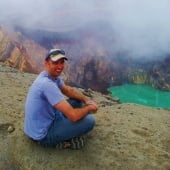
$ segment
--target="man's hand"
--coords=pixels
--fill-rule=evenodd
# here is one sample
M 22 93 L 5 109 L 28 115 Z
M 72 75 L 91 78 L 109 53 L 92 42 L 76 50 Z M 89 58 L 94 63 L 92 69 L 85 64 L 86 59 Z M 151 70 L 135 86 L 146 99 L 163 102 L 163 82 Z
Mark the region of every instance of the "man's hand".
M 94 101 L 90 100 L 88 100 L 85 104 L 87 105 L 85 106 L 90 106 L 90 108 L 92 112 L 96 112 L 98 110 L 98 106 Z

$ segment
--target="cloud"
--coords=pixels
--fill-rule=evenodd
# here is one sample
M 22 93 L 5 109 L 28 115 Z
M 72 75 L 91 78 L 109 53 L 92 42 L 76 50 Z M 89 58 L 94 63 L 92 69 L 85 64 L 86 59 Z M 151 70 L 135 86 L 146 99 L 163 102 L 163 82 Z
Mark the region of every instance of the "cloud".
M 84 1 L 76 0 L 56 0 L 58 1 L 50 0 L 36 0 L 36 2 L 33 0 L 21 1 L 23 0 L 5 0 L 0 2 L 0 6 L 1 14 L 0 18 L 1 22 L 4 22 L 12 24 L 20 24 L 24 25 L 28 27 L 44 28 L 49 29 L 57 29 L 61 31 L 71 29 L 83 24 L 89 21 L 94 19 L 101 18 L 104 13 L 107 13 L 107 7 L 103 7 L 103 2 L 99 2 L 96 0 L 87 0 L 83 2 Z
M 162 55 L 170 52 L 170 21 L 169 23 L 170 14 L 169 10 L 170 4 L 170 0 L 161 0 L 163 1 L 155 0 L 145 0 L 141 1 L 129 0 L 125 2 L 120 0 L 115 6 L 114 11 L 113 17 L 113 21 L 115 29 L 119 43 L 120 49 L 122 45 L 124 50 L 131 51 L 130 55 L 141 57 L 151 56 L 153 57 Z
M 84 24 L 94 20 L 106 20 L 111 23 L 114 29 L 116 37 L 115 38 L 117 42 L 116 46 L 117 50 L 129 51 L 130 55 L 133 56 L 143 57 L 146 56 L 158 56 L 161 54 L 165 54 L 170 52 L 170 21 L 169 23 L 170 14 L 169 10 L 170 6 L 170 0 L 144 0 L 140 1 L 132 0 L 110 0 L 106 1 L 90 0 L 83 1 L 79 0 L 33 0 L 0 0 L 0 9 L 1 13 L 0 18 L 0 23 L 19 24 L 26 27 L 42 29 L 47 29 L 59 31 L 64 31 L 73 29 L 79 27 Z

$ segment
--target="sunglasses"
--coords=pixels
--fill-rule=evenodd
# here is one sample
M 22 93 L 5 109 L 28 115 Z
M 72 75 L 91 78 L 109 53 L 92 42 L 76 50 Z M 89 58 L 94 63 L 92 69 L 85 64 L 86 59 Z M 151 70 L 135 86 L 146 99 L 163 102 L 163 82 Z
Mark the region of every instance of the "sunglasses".
M 49 59 L 51 55 L 56 55 L 60 54 L 65 55 L 65 51 L 61 49 L 54 49 L 50 50 L 45 59 L 46 60 L 48 60 Z

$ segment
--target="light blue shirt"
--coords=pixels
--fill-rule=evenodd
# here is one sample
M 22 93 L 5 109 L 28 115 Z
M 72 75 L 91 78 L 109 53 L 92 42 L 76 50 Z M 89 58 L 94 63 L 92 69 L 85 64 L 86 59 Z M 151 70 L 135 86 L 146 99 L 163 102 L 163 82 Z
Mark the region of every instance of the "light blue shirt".
M 46 71 L 42 71 L 44 72 L 41 72 L 33 83 L 29 90 L 26 100 L 25 107 L 25 111 L 24 130 L 25 134 L 35 140 L 40 140 L 44 138 L 47 134 L 49 128 L 55 117 L 56 111 L 54 107 L 54 105 L 58 103 L 63 100 L 64 100 L 64 97 L 60 89 L 64 84 L 64 83 L 60 77 L 53 79 L 50 77 Z

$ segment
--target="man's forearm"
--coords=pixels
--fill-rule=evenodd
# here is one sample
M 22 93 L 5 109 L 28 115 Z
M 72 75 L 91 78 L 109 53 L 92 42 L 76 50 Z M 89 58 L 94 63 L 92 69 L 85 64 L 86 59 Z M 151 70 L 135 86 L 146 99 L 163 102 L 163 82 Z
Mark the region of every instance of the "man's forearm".
M 67 97 L 76 99 L 81 101 L 85 103 L 88 101 L 88 97 L 87 99 L 86 96 L 85 96 L 81 93 L 75 89 L 71 87 L 67 86 L 67 88 L 65 88 L 64 87 L 63 92 Z

